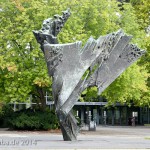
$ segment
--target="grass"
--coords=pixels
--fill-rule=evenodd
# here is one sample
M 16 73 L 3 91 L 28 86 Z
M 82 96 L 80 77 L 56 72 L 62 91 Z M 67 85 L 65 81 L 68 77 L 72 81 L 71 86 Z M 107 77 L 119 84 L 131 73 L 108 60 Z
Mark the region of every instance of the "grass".
M 146 140 L 150 140 L 150 137 L 145 137 Z
M 150 124 L 144 124 L 144 126 L 150 126 Z

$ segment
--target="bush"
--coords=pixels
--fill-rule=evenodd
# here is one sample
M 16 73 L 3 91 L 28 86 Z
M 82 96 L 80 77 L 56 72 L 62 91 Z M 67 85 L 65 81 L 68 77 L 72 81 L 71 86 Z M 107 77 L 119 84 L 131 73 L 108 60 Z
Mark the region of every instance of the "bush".
M 57 129 L 59 128 L 59 124 L 58 121 L 57 116 L 56 116 L 54 111 L 46 110 L 41 110 L 25 109 L 20 111 L 14 112 L 12 108 L 9 106 L 4 106 L 0 114 L 1 127 L 7 127 L 15 129 L 24 130 L 42 130 Z
M 30 109 L 26 110 L 24 110 L 19 112 L 15 112 L 14 115 L 13 119 L 9 120 L 9 122 L 12 128 L 16 129 L 25 130 L 44 130 L 55 129 L 59 128 L 59 126 L 57 118 L 54 112 L 55 111 L 44 111 L 38 110 L 34 111 Z
M 9 105 L 4 105 L 1 110 L 0 113 L 0 123 L 1 121 L 0 127 L 9 127 L 10 123 L 9 125 L 9 118 L 10 120 L 13 116 L 14 111 L 13 110 L 11 106 Z

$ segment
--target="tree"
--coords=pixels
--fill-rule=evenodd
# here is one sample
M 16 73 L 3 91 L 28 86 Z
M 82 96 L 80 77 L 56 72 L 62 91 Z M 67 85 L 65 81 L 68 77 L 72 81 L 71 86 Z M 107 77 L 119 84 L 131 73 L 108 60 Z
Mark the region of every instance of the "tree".
M 140 63 L 139 64 L 141 65 L 145 65 L 147 70 L 148 70 L 148 73 L 150 73 L 150 21 L 149 16 L 150 4 L 148 0 L 131 0 L 131 3 L 134 8 L 136 13 L 135 13 L 137 17 L 137 21 L 140 27 L 140 29 L 144 31 L 145 32 L 144 41 L 141 45 L 143 48 L 147 49 L 146 57 L 141 59 Z M 145 103 L 146 104 L 149 106 L 150 106 L 150 74 L 149 77 L 147 79 L 147 83 L 148 89 L 147 91 L 143 93 L 141 98 Z
M 145 32 L 141 27 L 142 25 L 139 21 L 139 19 L 136 14 L 140 14 L 140 12 L 136 12 L 130 3 L 123 3 L 123 8 L 120 13 L 121 14 L 120 19 L 120 27 L 124 29 L 127 33 L 133 35 L 133 39 L 132 41 L 141 47 L 147 50 L 147 54 L 141 58 L 141 60 L 136 63 L 129 68 L 107 89 L 106 90 L 106 91 L 102 94 L 111 101 L 108 102 L 111 104 L 116 102 L 117 101 L 123 103 L 125 102 L 130 105 L 131 100 L 135 105 L 140 106 L 150 106 L 149 89 L 147 82 L 149 75 L 149 64 L 150 66 L 149 60 L 147 55 L 149 55 L 149 46 L 145 45 L 149 45 L 148 38 Z
M 44 3 L 39 1 L 33 1 L 23 0 L 19 1 L 17 0 L 15 1 L 7 1 L 1 4 L 1 17 L 2 15 L 1 22 L 1 45 L 0 49 L 1 59 L 1 65 L 0 67 L 1 71 L 1 75 L 0 84 L 1 82 L 0 91 L 1 89 L 0 96 L 0 100 L 10 102 L 23 101 L 27 101 L 30 94 L 31 94 L 37 98 L 35 99 L 40 101 L 43 107 L 45 107 L 45 88 L 50 88 L 51 82 L 48 77 L 46 68 L 44 64 L 43 54 L 40 51 L 32 33 L 32 29 L 39 28 L 42 21 L 46 16 L 44 12 Z
M 121 11 L 116 0 L 109 1 L 107 0 L 92 0 L 94 1 L 86 0 L 82 1 L 72 0 L 67 1 L 63 0 L 49 0 L 45 1 L 41 0 L 36 1 L 34 0 L 5 0 L 5 3 L 1 1 L 1 8 L 0 15 L 1 13 L 0 33 L 0 44 L 1 42 L 0 51 L 0 100 L 9 102 L 18 101 L 26 101 L 31 93 L 36 101 L 41 102 L 43 107 L 45 107 L 45 102 L 44 95 L 46 90 L 51 90 L 51 80 L 49 79 L 43 55 L 36 42 L 32 33 L 32 30 L 40 29 L 42 21 L 47 18 L 51 17 L 55 14 L 60 14 L 61 11 L 66 10 L 67 7 L 71 8 L 72 15 L 64 26 L 63 31 L 59 35 L 59 43 L 73 42 L 80 39 L 84 44 L 91 35 L 97 39 L 100 35 L 104 35 L 122 28 L 129 34 L 134 35 L 133 42 L 138 44 L 140 47 L 145 41 L 145 33 L 140 29 L 140 25 L 138 24 L 134 9 L 128 4 L 124 5 L 124 11 Z M 107 98 L 109 102 L 113 101 L 114 102 L 120 100 L 121 102 L 130 101 L 129 99 L 132 98 L 136 101 L 140 98 L 141 94 L 146 92 L 145 80 L 147 80 L 148 75 L 144 69 L 136 64 L 135 64 L 128 70 L 102 94 Z M 118 85 L 123 85 L 120 83 L 124 83 L 125 88 L 120 87 L 119 92 L 115 97 L 113 91 L 118 90 Z M 135 87 L 139 80 L 142 86 L 138 86 L 134 91 L 133 86 Z M 132 69 L 134 69 L 135 74 L 133 75 Z M 130 83 L 129 88 L 126 83 Z M 142 61 L 145 62 L 145 56 Z M 96 89 L 90 89 L 94 91 Z M 126 96 L 131 95 L 133 96 Z

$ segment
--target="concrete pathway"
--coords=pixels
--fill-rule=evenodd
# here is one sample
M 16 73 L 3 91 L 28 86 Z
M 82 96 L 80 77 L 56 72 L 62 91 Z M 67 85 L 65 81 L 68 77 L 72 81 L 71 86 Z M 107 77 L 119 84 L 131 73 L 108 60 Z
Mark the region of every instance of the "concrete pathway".
M 78 141 L 72 141 L 74 142 L 67 141 L 63 141 L 63 139 L 61 133 L 57 132 L 58 133 L 54 133 L 43 131 L 29 132 L 7 131 L 0 129 L 0 150 L 11 149 L 28 149 L 26 150 L 33 149 L 150 149 L 150 128 L 146 127 L 123 127 L 102 126 L 98 126 L 96 131 L 88 131 L 88 127 L 84 127 L 78 136 Z

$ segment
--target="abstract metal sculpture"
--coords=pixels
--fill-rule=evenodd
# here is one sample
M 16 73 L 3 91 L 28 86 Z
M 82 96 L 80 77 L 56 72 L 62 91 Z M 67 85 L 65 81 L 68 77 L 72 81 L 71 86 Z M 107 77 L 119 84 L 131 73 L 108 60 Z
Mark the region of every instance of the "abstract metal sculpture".
M 83 49 L 81 41 L 73 43 L 62 44 L 58 44 L 57 36 L 64 24 L 70 16 L 70 10 L 68 9 L 65 11 L 63 11 L 63 16 L 55 15 L 53 19 L 51 18 L 44 20 L 42 29 L 38 31 L 33 31 L 37 41 L 40 45 L 45 57 L 47 64 L 49 74 L 53 79 L 53 83 L 52 87 L 53 91 L 53 96 L 55 103 L 56 113 L 59 119 L 60 125 L 62 131 L 63 137 L 65 141 L 69 141 L 76 140 L 77 135 L 79 128 L 77 125 L 77 121 L 74 116 L 72 112 L 72 108 L 78 100 L 80 95 L 86 88 L 94 86 L 98 86 L 98 93 L 100 94 L 130 65 L 145 53 L 145 51 L 141 50 L 136 46 L 132 44 L 129 44 L 131 37 L 124 34 L 122 30 L 109 34 L 105 36 L 101 36 L 96 40 L 90 37 Z

